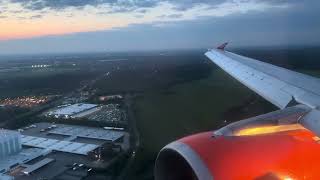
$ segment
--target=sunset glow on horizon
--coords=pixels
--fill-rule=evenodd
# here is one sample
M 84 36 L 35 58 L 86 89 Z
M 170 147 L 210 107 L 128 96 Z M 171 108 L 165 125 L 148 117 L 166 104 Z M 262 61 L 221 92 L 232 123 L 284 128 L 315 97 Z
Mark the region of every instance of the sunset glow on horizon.
M 316 45 L 320 43 L 317 37 L 320 29 L 320 24 L 317 20 L 319 1 L 311 0 L 306 2 L 286 0 L 276 1 L 256 0 L 142 0 L 28 0 L 0 0 L 0 54 L 26 54 L 72 52 L 94 52 L 140 50 L 175 49 L 210 48 L 215 44 L 219 44 L 227 41 L 232 42 L 232 47 L 263 46 Z
M 206 4 L 200 4 L 185 11 L 177 10 L 175 6 L 167 2 L 159 3 L 157 6 L 132 10 L 128 11 L 110 12 L 112 9 L 108 6 L 86 6 L 79 8 L 70 7 L 63 9 L 54 9 L 46 8 L 39 10 L 33 10 L 25 9 L 21 4 L 8 2 L 0 5 L 0 40 L 5 40 L 29 38 L 51 35 L 58 35 L 82 32 L 86 32 L 106 30 L 110 30 L 114 28 L 122 28 L 134 24 L 140 24 L 156 22 L 165 22 L 189 20 L 204 16 L 224 16 L 235 13 L 242 13 L 254 10 L 259 11 L 274 7 L 265 3 L 261 3 L 259 4 L 250 2 L 236 3 L 229 3 L 229 2 L 218 5 L 215 9 L 210 9 Z M 283 4 L 282 6 L 277 6 L 284 8 Z

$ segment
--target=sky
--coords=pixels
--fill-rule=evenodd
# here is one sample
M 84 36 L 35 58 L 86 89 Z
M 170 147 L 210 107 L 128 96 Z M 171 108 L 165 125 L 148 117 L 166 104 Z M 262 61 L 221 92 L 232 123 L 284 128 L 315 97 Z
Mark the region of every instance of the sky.
M 69 52 L 100 52 L 138 50 L 184 49 L 199 48 L 210 48 L 224 42 L 230 42 L 231 46 L 236 47 L 281 46 L 307 46 L 320 45 L 319 33 L 320 29 L 320 14 L 318 10 L 320 6 L 320 0 L 0 0 L 0 54 L 48 53 Z

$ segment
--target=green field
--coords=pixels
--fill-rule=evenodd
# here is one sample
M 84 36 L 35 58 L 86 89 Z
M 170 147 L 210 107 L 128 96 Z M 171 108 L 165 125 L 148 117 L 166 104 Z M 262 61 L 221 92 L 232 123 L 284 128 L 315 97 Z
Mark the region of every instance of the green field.
M 156 156 L 162 147 L 171 142 L 187 135 L 199 132 L 213 130 L 225 125 L 224 120 L 228 120 L 227 123 L 231 122 L 276 110 L 276 107 L 267 102 L 224 72 L 219 69 L 214 69 L 210 75 L 206 78 L 172 86 L 165 90 L 146 92 L 141 96 L 136 98 L 134 110 L 136 115 L 138 129 L 139 129 L 141 144 L 133 174 L 129 179 L 153 179 L 153 167 Z M 319 77 L 320 72 L 317 70 L 309 70 L 301 69 L 297 71 Z
M 245 102 L 253 96 L 259 99 L 255 104 L 260 104 L 263 108 L 249 114 L 256 114 L 267 111 L 273 108 L 270 104 L 260 99 L 251 91 L 233 79 L 228 75 L 219 69 L 215 69 L 208 78 L 193 81 L 173 86 L 163 91 L 145 93 L 144 95 L 136 99 L 135 109 L 137 124 L 139 130 L 141 143 L 140 155 L 137 159 L 137 165 L 136 174 L 142 173 L 136 179 L 151 179 L 153 164 L 156 156 L 160 149 L 168 143 L 184 136 L 203 131 L 208 131 L 216 129 L 224 125 L 224 114 L 230 109 L 237 106 L 244 106 L 243 102 Z M 232 117 L 227 121 L 239 120 L 238 117 Z M 247 106 L 254 108 L 252 104 Z M 143 174 L 148 171 L 150 174 Z M 145 169 L 151 169 L 146 172 Z
M 231 81 L 229 77 L 221 71 L 215 70 L 209 78 L 197 81 L 194 81 L 174 86 L 169 89 L 170 93 L 160 92 L 146 93 L 144 96 L 137 99 L 136 108 L 136 112 L 139 130 L 142 138 L 143 146 L 146 150 L 153 153 L 158 151 L 162 146 L 179 137 L 189 134 L 205 130 L 211 130 L 215 127 L 219 126 L 223 120 L 222 118 L 222 114 L 226 109 L 230 108 L 235 104 L 240 103 L 246 99 L 250 94 L 246 88 Z

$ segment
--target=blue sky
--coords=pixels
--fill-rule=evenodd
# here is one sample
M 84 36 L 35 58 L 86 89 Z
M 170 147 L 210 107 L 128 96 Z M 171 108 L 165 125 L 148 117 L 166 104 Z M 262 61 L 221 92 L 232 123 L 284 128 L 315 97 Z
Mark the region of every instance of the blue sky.
M 320 6 L 320 1 L 314 0 L 199 0 L 95 0 L 88 1 L 82 0 L 5 0 L 0 2 L 0 54 L 46 53 L 67 52 L 89 52 L 112 51 L 143 50 L 205 48 L 213 47 L 222 42 L 229 41 L 233 47 L 239 47 L 248 46 L 252 47 L 263 46 L 300 46 L 319 45 L 320 20 L 318 10 Z

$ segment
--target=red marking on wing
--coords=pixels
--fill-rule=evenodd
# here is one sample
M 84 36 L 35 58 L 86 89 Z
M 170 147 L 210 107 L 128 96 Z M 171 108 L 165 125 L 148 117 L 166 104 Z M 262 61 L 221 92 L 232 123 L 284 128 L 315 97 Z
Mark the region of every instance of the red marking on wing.
M 224 43 L 221 45 L 217 47 L 217 49 L 222 50 L 226 49 L 225 48 L 228 44 L 228 42 Z

